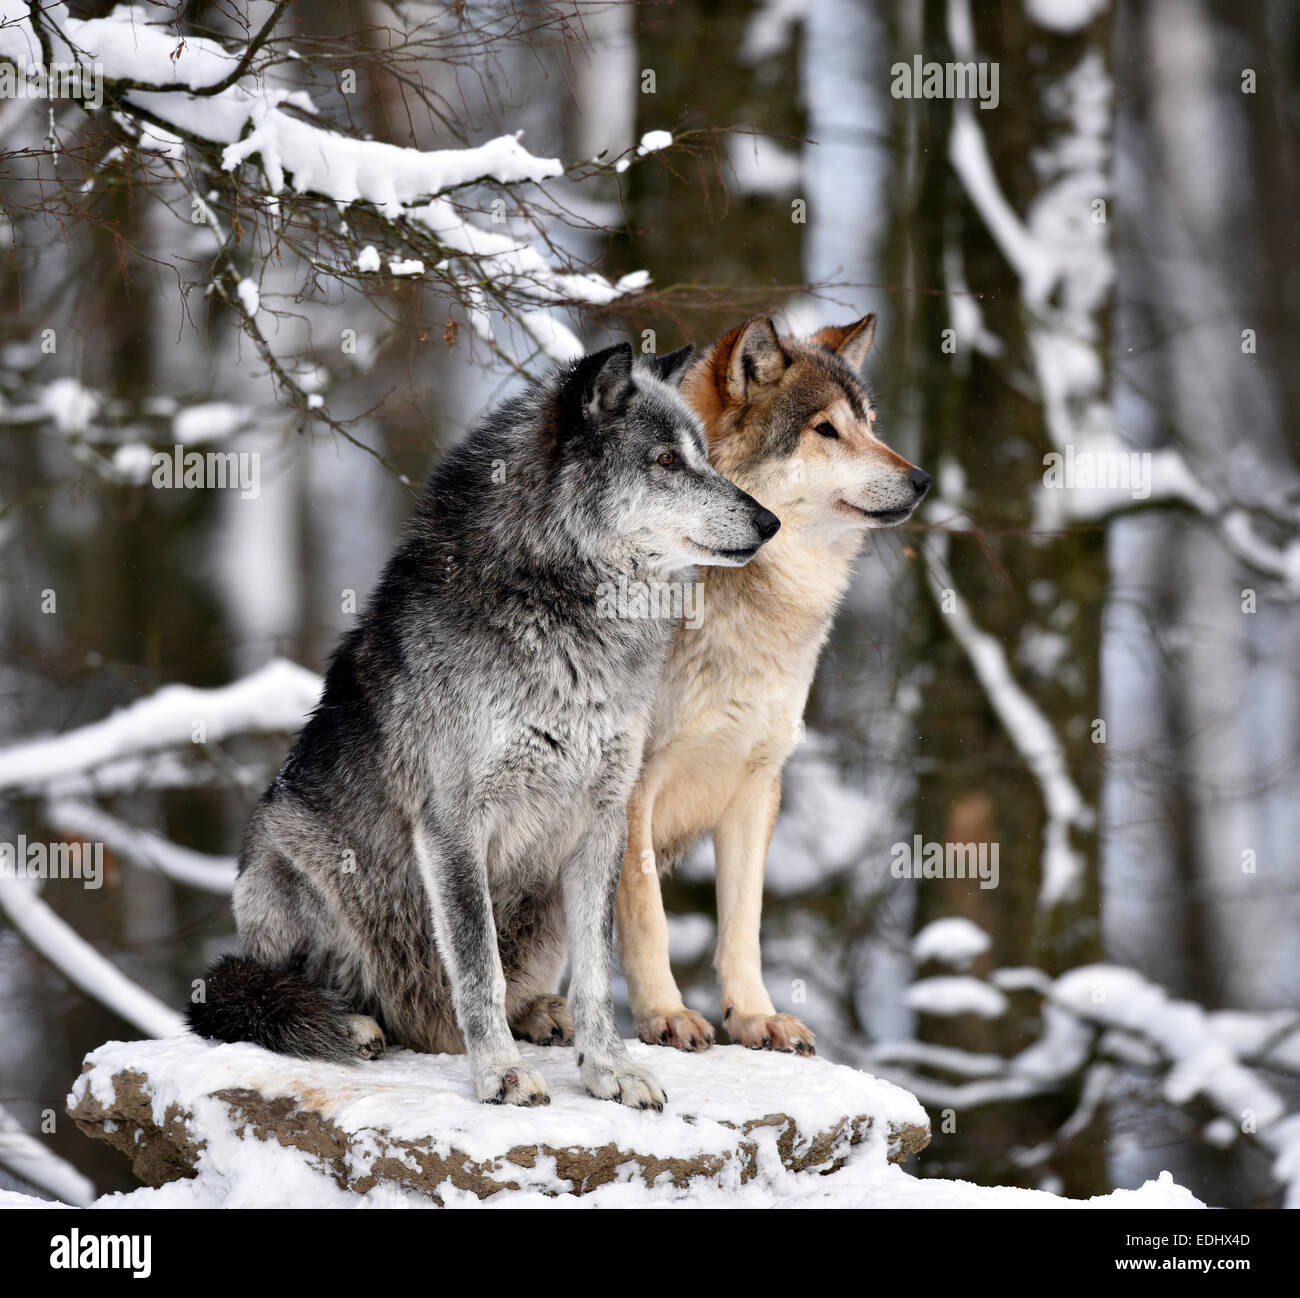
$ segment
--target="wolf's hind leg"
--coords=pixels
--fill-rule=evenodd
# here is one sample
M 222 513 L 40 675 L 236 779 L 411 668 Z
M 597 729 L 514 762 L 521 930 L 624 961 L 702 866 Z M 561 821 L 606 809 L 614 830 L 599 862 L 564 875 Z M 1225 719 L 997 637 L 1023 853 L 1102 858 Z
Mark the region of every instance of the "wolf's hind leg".
M 565 999 L 557 995 L 541 995 L 517 1011 L 510 1021 L 511 1030 L 514 1036 L 540 1046 L 571 1045 L 574 1039 L 574 1025 Z

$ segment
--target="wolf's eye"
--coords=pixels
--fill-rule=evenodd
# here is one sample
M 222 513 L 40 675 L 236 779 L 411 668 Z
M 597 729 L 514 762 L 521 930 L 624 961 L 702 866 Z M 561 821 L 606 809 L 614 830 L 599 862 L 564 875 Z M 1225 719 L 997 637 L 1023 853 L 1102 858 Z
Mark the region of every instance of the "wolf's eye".
M 815 430 L 820 436 L 833 439 L 837 439 L 839 435 L 833 424 L 827 421 L 816 426 Z
M 676 463 L 676 455 L 672 452 L 664 452 L 657 457 L 657 463 L 664 467 L 673 467 Z

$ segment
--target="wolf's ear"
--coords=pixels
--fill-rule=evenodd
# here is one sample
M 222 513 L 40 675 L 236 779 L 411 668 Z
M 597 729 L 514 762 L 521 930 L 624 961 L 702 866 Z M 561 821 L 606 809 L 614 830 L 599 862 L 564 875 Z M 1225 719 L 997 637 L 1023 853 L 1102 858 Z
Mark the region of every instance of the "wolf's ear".
M 680 387 L 695 349 L 693 342 L 662 357 L 654 356 L 650 358 L 655 373 L 658 378 L 675 386 Z
M 711 357 L 719 390 L 735 402 L 746 402 L 760 389 L 778 381 L 788 367 L 788 360 L 778 338 L 772 320 L 767 316 L 757 316 L 722 337 L 715 346 Z
M 811 340 L 833 351 L 855 370 L 860 369 L 870 349 L 876 329 L 877 316 L 871 313 L 851 325 L 825 327 L 813 335 Z
M 580 358 L 573 365 L 564 379 L 561 390 L 562 406 L 570 427 L 580 427 L 590 420 L 596 420 L 617 410 L 625 403 L 631 391 L 632 353 L 630 344 L 624 342 Z

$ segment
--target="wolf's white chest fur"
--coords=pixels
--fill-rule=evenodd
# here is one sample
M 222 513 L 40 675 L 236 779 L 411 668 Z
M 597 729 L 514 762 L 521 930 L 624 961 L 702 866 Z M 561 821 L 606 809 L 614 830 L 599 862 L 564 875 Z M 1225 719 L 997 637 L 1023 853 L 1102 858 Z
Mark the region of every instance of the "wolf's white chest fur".
M 709 572 L 704 589 L 702 626 L 680 630 L 669 660 L 654 717 L 650 750 L 641 782 L 654 809 L 653 836 L 657 847 L 707 831 L 747 779 L 775 777 L 800 738 L 800 724 L 818 658 L 851 571 L 857 545 L 828 546 L 792 530 L 780 533 L 747 570 Z

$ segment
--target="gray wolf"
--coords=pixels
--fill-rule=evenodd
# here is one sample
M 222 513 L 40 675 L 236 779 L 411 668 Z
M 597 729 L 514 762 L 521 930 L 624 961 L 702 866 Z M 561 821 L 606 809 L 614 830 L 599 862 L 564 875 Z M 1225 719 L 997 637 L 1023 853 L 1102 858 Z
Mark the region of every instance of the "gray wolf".
M 671 619 L 606 616 L 598 590 L 706 565 L 745 563 L 780 525 L 774 516 L 710 465 L 701 426 L 677 390 L 691 350 L 635 361 L 626 343 L 582 359 L 490 412 L 437 466 L 364 614 L 333 655 L 318 706 L 247 826 L 233 902 L 243 954 L 218 962 L 189 1018 L 197 1033 L 223 1041 L 248 1040 L 288 1054 L 340 1060 L 374 1056 L 388 1039 L 425 1052 L 466 1052 L 475 1092 L 483 1101 L 525 1105 L 549 1102 L 543 1078 L 522 1060 L 515 1035 L 543 1044 L 575 1040 L 580 1075 L 591 1094 L 641 1108 L 662 1108 L 665 1094 L 651 1073 L 634 1065 L 616 1030 L 610 994 L 614 894 L 624 845 L 626 804 L 639 768 L 658 682 L 675 628 Z M 568 1004 L 555 993 L 567 952 L 572 966 Z
M 869 530 L 898 524 L 909 516 L 929 489 L 931 477 L 881 442 L 872 398 L 857 374 L 874 337 L 875 317 L 870 315 L 848 326 L 827 328 L 803 339 L 779 337 L 769 317 L 757 317 L 720 338 L 689 370 L 681 390 L 707 427 L 712 461 L 724 474 L 780 514 L 781 534 L 744 569 L 702 573 L 701 626 L 679 629 L 666 669 L 643 771 L 628 806 L 628 839 L 617 899 L 618 945 L 638 1035 L 643 1041 L 699 1051 L 713 1044 L 714 1029 L 701 1015 L 685 1007 L 670 966 L 667 927 L 659 881 L 701 834 L 713 832 L 718 923 L 716 958 L 723 1022 L 733 1042 L 757 1048 L 814 1053 L 815 1035 L 792 1014 L 776 1012 L 762 979 L 759 933 L 765 860 L 780 801 L 782 767 L 799 738 L 801 718 L 823 644 Z

